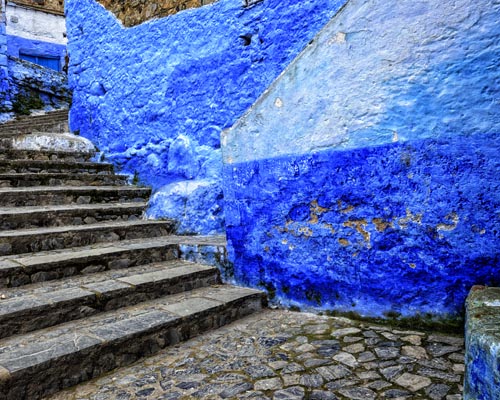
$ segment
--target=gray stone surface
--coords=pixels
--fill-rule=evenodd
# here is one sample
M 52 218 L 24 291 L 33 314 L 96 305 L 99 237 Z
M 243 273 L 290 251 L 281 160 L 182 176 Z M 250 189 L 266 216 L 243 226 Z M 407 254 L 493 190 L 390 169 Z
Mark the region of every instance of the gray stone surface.
M 350 367 L 334 359 L 335 354 L 321 355 L 318 351 L 326 346 L 340 345 L 340 350 L 345 353 L 344 348 L 352 344 L 348 341 L 339 341 L 335 332 L 346 327 L 359 330 L 357 335 L 367 339 L 383 337 L 387 348 L 400 348 L 399 341 L 411 345 L 416 340 L 407 336 L 417 336 L 424 347 L 436 342 L 432 332 L 415 332 L 411 334 L 390 327 L 369 325 L 358 321 L 279 310 L 267 310 L 261 313 L 244 318 L 227 326 L 164 350 L 153 357 L 53 396 L 49 400 L 106 399 L 138 398 L 139 386 L 141 390 L 149 389 L 148 399 L 175 398 L 185 400 L 198 398 L 209 399 L 315 399 L 320 400 L 411 399 L 452 399 L 461 397 L 463 372 L 453 372 L 449 359 L 463 355 L 463 345 L 455 352 L 436 358 L 429 354 L 429 361 L 400 355 L 397 359 L 386 360 L 376 357 L 374 349 L 378 344 L 364 344 L 374 359 L 360 353 L 352 354 L 358 363 Z M 456 382 L 423 375 L 427 366 L 420 364 L 424 361 L 443 366 L 449 365 L 451 369 L 440 372 L 456 375 Z M 306 363 L 311 359 L 324 361 L 325 365 L 306 367 Z M 307 344 L 307 353 L 296 350 Z M 458 343 L 463 337 L 449 336 Z

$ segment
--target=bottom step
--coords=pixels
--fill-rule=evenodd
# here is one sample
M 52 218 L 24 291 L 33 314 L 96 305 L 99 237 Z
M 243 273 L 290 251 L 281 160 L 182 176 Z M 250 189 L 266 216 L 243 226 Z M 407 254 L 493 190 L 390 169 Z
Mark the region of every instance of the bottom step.
M 154 354 L 161 349 L 187 339 L 211 329 L 219 327 L 244 316 L 260 310 L 266 302 L 262 292 L 256 290 L 231 286 L 218 285 L 170 296 L 115 311 L 68 323 L 28 334 L 17 336 L 0 341 L 0 398 L 7 400 L 37 399 L 62 389 L 93 378 L 115 368 L 130 364 L 142 357 Z

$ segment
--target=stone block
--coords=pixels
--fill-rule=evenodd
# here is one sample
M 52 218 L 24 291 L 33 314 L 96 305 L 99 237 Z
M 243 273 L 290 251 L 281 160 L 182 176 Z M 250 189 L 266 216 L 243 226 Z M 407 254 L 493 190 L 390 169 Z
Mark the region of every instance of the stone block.
M 491 399 L 497 399 L 500 393 L 500 288 L 479 286 L 473 286 L 466 301 L 466 322 L 465 333 L 466 337 L 465 372 L 464 400 Z

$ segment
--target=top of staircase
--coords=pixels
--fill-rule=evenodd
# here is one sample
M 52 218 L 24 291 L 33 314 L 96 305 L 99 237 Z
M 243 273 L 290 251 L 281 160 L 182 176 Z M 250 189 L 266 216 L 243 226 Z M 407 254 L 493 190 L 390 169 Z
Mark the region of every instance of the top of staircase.
M 34 131 L 43 131 L 55 126 L 56 127 L 61 124 L 64 124 L 66 129 L 63 131 L 67 131 L 68 109 L 64 109 L 62 110 L 53 111 L 45 114 L 33 116 L 25 116 L 19 117 L 13 120 L 10 120 L 4 123 L 0 124 L 0 135 L 2 135 L 16 132 L 19 133 L 26 133 Z M 62 131 L 60 128 L 56 131 Z

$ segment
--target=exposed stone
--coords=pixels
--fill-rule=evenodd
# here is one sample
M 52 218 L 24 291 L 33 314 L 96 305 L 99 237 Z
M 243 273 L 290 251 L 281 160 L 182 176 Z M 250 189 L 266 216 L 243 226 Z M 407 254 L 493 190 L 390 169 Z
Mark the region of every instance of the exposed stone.
M 424 348 L 419 346 L 403 346 L 401 349 L 401 354 L 405 356 L 412 357 L 418 359 L 425 359 L 429 358 Z
M 432 384 L 432 385 L 428 387 L 425 391 L 431 400 L 441 400 L 446 396 L 450 389 L 450 386 L 449 386 L 445 384 Z
M 304 386 L 308 388 L 317 388 L 321 387 L 323 383 L 323 379 L 321 375 L 319 374 L 303 374 L 301 377 L 299 382 L 301 386 Z
M 361 330 L 357 328 L 343 328 L 341 329 L 337 329 L 332 331 L 331 335 L 336 338 L 343 337 L 343 336 L 356 334 L 361 332 Z
M 351 374 L 351 371 L 345 367 L 341 365 L 331 365 L 333 366 L 320 367 L 315 370 L 327 381 L 330 381 L 340 379 L 345 377 Z
M 274 393 L 273 400 L 296 400 L 294 399 L 300 400 L 304 398 L 305 391 L 303 388 L 299 387 L 292 387 L 286 389 L 277 391 Z
M 367 388 L 347 388 L 339 390 L 339 393 L 348 398 L 354 400 L 368 400 L 375 399 L 377 394 L 373 391 Z
M 358 364 L 355 357 L 351 354 L 343 352 L 340 352 L 333 357 L 334 360 L 346 365 L 352 368 L 356 367 Z
M 408 373 L 403 374 L 394 381 L 399 385 L 410 390 L 410 391 L 415 392 L 430 385 L 433 382 L 429 378 L 421 376 Z
M 271 379 L 267 379 L 256 381 L 254 385 L 254 389 L 260 391 L 277 390 L 282 388 L 282 384 L 281 379 L 277 378 L 269 378 Z

